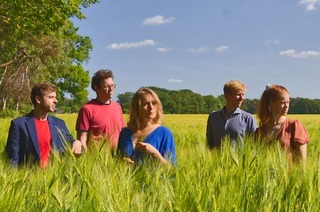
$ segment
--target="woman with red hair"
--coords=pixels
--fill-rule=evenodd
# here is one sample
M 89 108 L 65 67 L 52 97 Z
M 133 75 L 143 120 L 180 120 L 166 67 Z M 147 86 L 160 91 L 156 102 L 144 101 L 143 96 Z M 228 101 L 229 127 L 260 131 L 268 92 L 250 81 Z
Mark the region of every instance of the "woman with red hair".
M 307 151 L 307 144 L 309 141 L 309 137 L 307 132 L 305 128 L 302 123 L 298 120 L 291 120 L 286 116 L 288 112 L 289 108 L 290 100 L 290 96 L 288 91 L 285 87 L 278 85 L 274 85 L 270 86 L 267 86 L 266 90 L 263 93 L 259 101 L 256 113 L 259 120 L 259 127 L 254 134 L 256 139 L 260 138 L 262 142 L 271 143 L 277 141 L 281 142 L 281 144 L 289 153 L 289 158 L 291 163 L 294 160 L 300 160 L 304 162 L 306 161 Z

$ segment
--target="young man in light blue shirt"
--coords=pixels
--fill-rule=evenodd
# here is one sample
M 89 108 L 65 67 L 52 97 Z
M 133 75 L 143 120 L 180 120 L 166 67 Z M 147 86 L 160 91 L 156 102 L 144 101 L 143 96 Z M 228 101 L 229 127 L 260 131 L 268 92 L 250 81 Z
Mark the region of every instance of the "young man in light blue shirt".
M 225 138 L 229 138 L 233 145 L 236 146 L 240 142 L 242 143 L 245 135 L 251 134 L 256 130 L 257 126 L 255 118 L 249 113 L 245 111 L 240 109 L 242 103 L 244 99 L 244 95 L 246 91 L 246 86 L 242 82 L 235 80 L 231 80 L 224 85 L 224 96 L 226 100 L 226 104 L 223 109 L 218 111 L 214 111 L 210 113 L 207 121 L 207 131 L 206 129 L 207 146 L 211 149 L 221 146 L 221 141 Z

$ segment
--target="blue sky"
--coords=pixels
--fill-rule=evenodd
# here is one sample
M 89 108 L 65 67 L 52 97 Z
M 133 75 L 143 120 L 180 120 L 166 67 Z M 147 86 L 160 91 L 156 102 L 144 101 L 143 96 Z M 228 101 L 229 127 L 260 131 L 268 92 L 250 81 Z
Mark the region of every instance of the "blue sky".
M 79 27 L 79 34 L 92 38 L 93 50 L 90 54 L 90 62 L 84 65 L 85 69 L 90 71 L 90 77 L 99 69 L 113 69 L 117 86 L 114 99 L 119 94 L 127 91 L 134 92 L 141 86 L 154 86 L 172 90 L 189 89 L 202 95 L 221 95 L 223 86 L 229 80 L 236 79 L 245 83 L 248 89 L 246 93 L 246 98 L 259 98 L 264 89 L 266 84 L 279 84 L 287 87 L 292 97 L 320 98 L 320 93 L 318 87 L 320 83 L 320 0 L 247 0 L 241 1 L 235 0 L 101 0 L 101 2 L 83 10 L 88 19 L 74 21 L 75 25 Z M 95 93 L 89 88 L 89 98 L 95 98 Z

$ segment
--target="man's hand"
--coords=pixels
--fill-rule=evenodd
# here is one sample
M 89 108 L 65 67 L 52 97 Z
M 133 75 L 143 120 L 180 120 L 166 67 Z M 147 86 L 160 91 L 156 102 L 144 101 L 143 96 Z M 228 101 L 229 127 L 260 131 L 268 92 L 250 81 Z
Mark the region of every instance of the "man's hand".
M 77 155 L 82 153 L 82 145 L 80 141 L 81 140 L 75 140 L 72 145 L 72 152 Z

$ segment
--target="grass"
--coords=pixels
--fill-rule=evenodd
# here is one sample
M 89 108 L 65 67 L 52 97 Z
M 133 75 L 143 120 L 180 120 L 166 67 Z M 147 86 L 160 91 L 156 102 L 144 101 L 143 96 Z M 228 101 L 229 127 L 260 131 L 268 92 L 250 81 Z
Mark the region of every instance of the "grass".
M 175 138 L 178 161 L 177 167 L 169 170 L 157 164 L 146 164 L 142 167 L 133 168 L 114 157 L 105 147 L 85 154 L 80 157 L 75 157 L 69 152 L 62 156 L 54 155 L 48 168 L 44 170 L 34 166 L 17 169 L 10 167 L 5 159 L 4 148 L 10 121 L 9 119 L 0 119 L 0 147 L 1 151 L 0 170 L 0 208 L 4 211 L 318 211 L 320 207 L 320 169 L 318 141 L 318 135 L 320 124 L 320 115 L 297 115 L 289 117 L 301 120 L 309 132 L 311 141 L 308 147 L 308 157 L 305 169 L 299 165 L 289 168 L 286 155 L 278 145 L 268 147 L 255 145 L 250 138 L 246 139 L 244 148 L 234 149 L 228 144 L 224 145 L 220 150 L 208 151 L 205 147 L 205 132 L 207 115 L 166 115 L 165 125 L 171 129 Z M 59 115 L 67 124 L 72 134 L 75 135 L 75 126 L 76 115 Z

